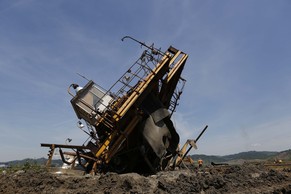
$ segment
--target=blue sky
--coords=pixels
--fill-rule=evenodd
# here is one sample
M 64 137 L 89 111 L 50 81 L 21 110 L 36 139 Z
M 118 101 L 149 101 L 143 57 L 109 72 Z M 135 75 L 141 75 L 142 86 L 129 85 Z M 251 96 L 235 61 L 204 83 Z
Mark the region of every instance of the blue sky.
M 140 55 L 142 51 L 139 45 L 129 41 L 122 42 L 121 38 L 126 35 L 130 35 L 148 44 L 155 43 L 156 47 L 161 47 L 164 51 L 171 45 L 189 54 L 183 76 L 187 81 L 185 89 L 173 120 L 183 143 L 188 138 L 195 138 L 207 123 L 209 128 L 198 143 L 198 150 L 192 153 L 223 155 L 252 150 L 282 151 L 291 148 L 291 37 L 291 1 L 252 0 L 236 1 L 208 1 L 132 1 L 55 1 L 20 0 L 18 1 L 0 1 L 0 161 L 7 161 L 16 159 L 46 157 L 48 150 L 40 147 L 40 143 L 64 143 L 66 138 L 71 137 L 73 144 L 82 144 L 87 136 L 76 127 L 77 118 L 70 104 L 70 97 L 67 93 L 67 87 L 72 83 L 86 84 L 76 73 L 84 75 L 105 88 L 109 88 Z

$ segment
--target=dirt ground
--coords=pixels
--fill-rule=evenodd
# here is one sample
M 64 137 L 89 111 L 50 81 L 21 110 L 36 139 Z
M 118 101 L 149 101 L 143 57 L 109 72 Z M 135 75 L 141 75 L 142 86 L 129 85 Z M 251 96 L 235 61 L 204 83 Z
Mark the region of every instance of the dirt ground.
M 290 167 L 273 170 L 260 164 L 245 164 L 238 165 L 211 167 L 206 167 L 203 169 L 185 169 L 181 170 L 160 172 L 154 175 L 144 176 L 135 173 L 123 174 L 120 175 L 115 173 L 98 174 L 94 176 L 77 174 L 64 173 L 60 174 L 48 172 L 44 169 L 36 170 L 19 171 L 11 173 L 2 172 L 0 178 L 0 193 L 75 193 L 83 194 L 96 193 L 173 193 L 177 194 L 188 193 L 201 193 L 205 194 L 226 193 L 291 193 L 291 171 Z

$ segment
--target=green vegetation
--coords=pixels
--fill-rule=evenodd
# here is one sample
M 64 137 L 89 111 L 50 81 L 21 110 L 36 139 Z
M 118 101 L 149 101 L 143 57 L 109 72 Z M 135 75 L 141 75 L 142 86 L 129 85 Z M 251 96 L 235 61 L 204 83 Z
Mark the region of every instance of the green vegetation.
M 27 160 L 22 160 L 19 162 L 13 162 L 7 166 L 5 167 L 1 167 L 0 170 L 3 174 L 3 172 L 8 173 L 12 173 L 20 171 L 24 171 L 33 170 L 37 172 L 42 170 L 44 169 L 44 165 L 42 165 L 38 164 L 36 160 L 30 159 L 25 159 Z

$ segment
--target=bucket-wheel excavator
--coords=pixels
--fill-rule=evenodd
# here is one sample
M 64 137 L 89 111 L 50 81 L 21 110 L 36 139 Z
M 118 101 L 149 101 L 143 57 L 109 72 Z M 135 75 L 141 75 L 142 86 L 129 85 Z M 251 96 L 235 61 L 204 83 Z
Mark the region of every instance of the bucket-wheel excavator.
M 138 60 L 116 81 L 110 89 L 106 90 L 91 80 L 83 87 L 76 84 L 69 85 L 68 93 L 72 96 L 71 103 L 76 114 L 79 119 L 79 127 L 82 128 L 87 124 L 87 133 L 89 137 L 83 145 L 76 145 L 50 144 L 42 143 L 41 146 L 50 148 L 47 165 L 50 165 L 55 149 L 59 148 L 60 155 L 64 163 L 68 165 L 73 165 L 77 163 L 82 166 L 89 173 L 106 172 L 111 171 L 121 173 L 129 172 L 148 173 L 153 173 L 168 168 L 172 162 L 174 157 L 180 152 L 177 149 L 179 142 L 179 136 L 171 120 L 171 117 L 175 110 L 183 90 L 186 80 L 180 77 L 188 57 L 187 54 L 171 46 L 164 52 L 159 49 L 156 49 L 153 45 L 149 46 L 131 37 L 127 36 L 121 40 L 130 39 L 138 43 L 145 48 Z M 66 160 L 66 156 L 70 156 L 71 160 Z M 65 149 L 70 149 L 73 151 L 62 151 Z

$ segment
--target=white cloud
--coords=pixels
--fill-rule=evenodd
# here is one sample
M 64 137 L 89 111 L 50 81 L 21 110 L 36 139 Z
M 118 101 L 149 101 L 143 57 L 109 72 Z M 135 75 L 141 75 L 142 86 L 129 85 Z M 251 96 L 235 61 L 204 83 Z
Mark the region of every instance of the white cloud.
M 260 147 L 262 145 L 259 143 L 254 143 L 250 145 L 255 148 L 257 147 Z

